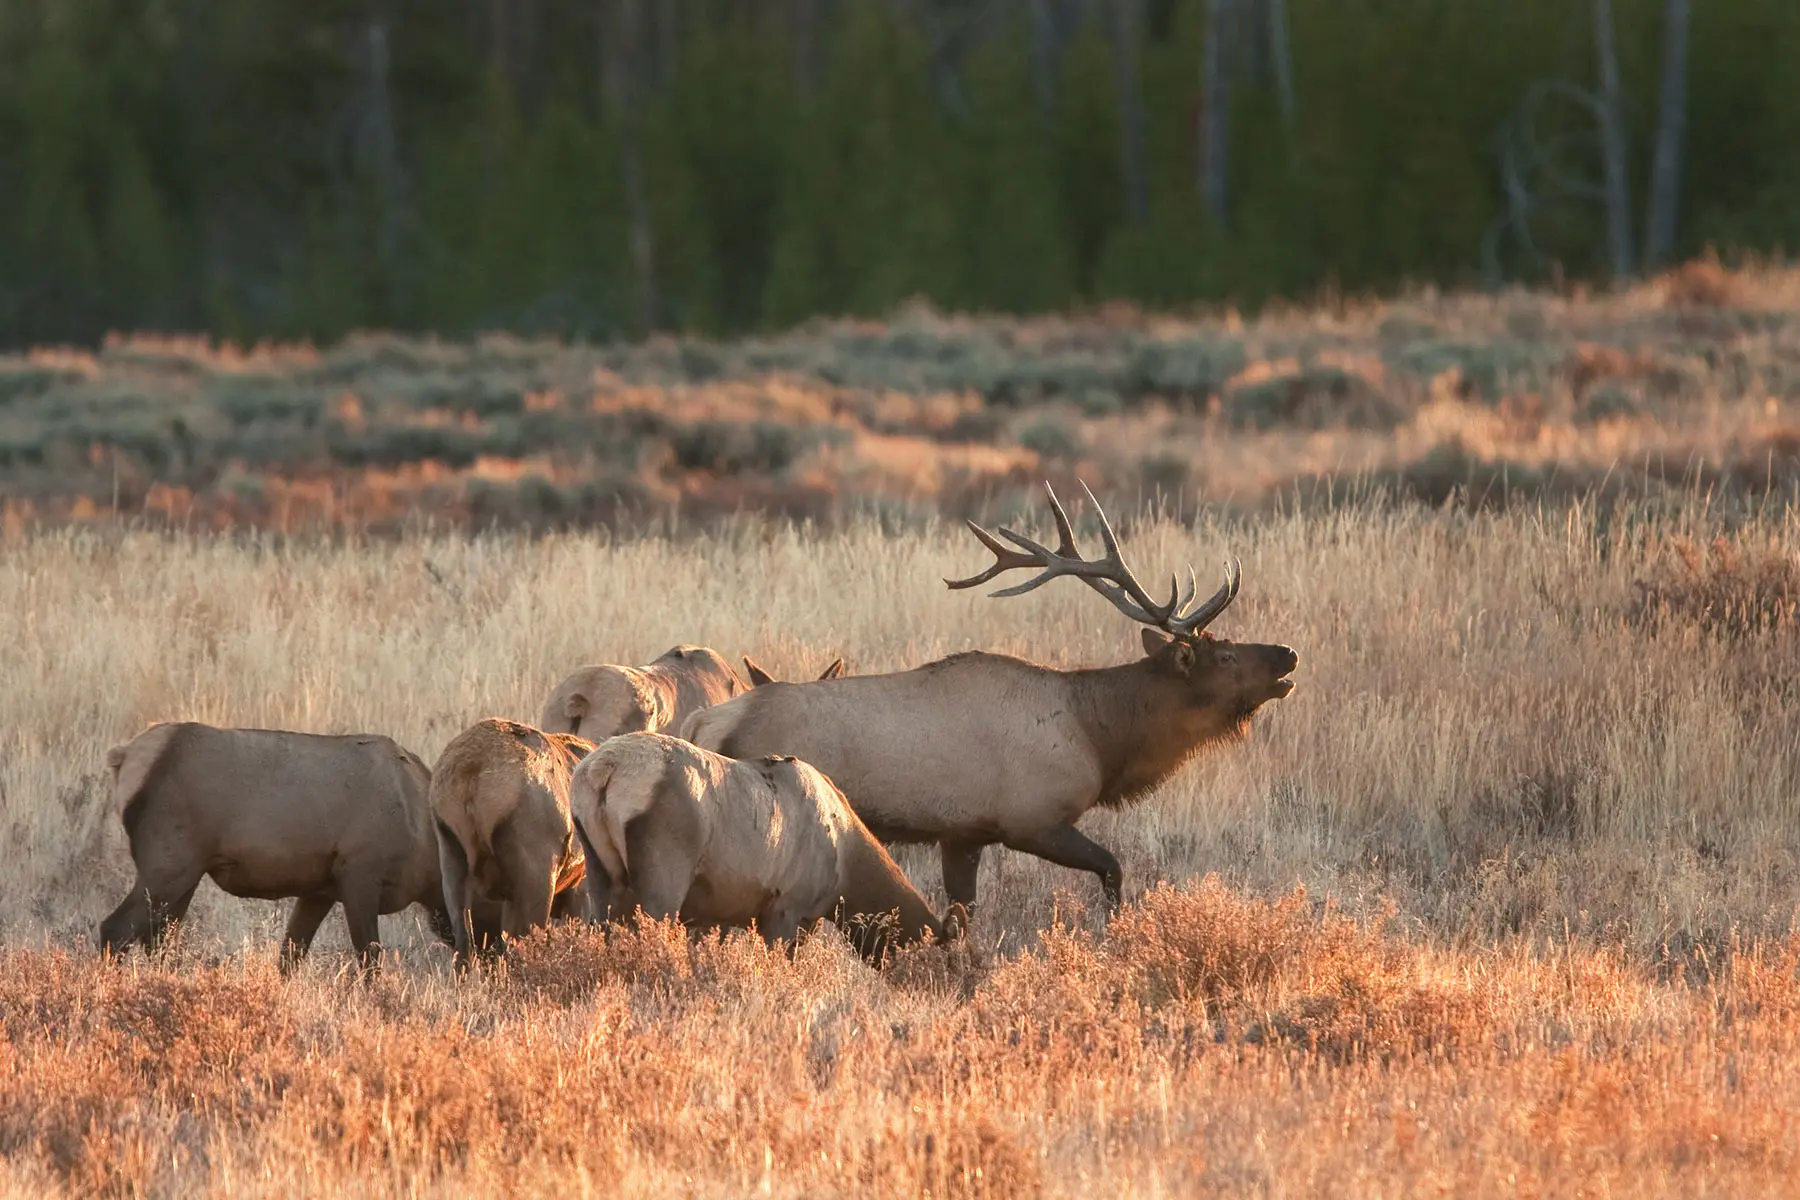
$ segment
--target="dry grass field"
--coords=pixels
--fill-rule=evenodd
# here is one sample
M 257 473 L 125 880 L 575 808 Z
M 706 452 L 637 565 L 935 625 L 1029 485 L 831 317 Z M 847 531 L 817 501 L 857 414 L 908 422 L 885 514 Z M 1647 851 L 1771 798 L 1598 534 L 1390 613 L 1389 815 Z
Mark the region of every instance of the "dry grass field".
M 1242 554 L 1246 587 L 1218 631 L 1298 647 L 1301 688 L 1260 715 L 1251 739 L 1208 755 L 1140 808 L 1085 823 L 1125 864 L 1128 907 L 1102 932 L 1092 879 L 999 851 L 988 856 L 972 943 L 914 952 L 880 975 L 825 937 L 789 962 L 742 938 L 692 947 L 669 929 L 616 937 L 563 929 L 524 947 L 495 977 L 459 983 L 414 914 L 382 921 L 394 961 L 373 985 L 357 985 L 337 916 L 299 978 L 283 985 L 272 964 L 284 906 L 229 899 L 205 883 L 180 944 L 156 962 L 97 963 L 91 931 L 130 882 L 124 839 L 97 780 L 104 749 L 155 718 L 391 733 L 429 759 L 466 723 L 488 712 L 530 717 L 562 668 L 598 656 L 636 662 L 689 638 L 799 676 L 840 652 L 866 673 L 977 645 L 1075 665 L 1135 654 L 1134 629 L 1084 589 L 1062 584 L 1010 601 L 947 591 L 939 580 L 984 560 L 972 538 L 944 524 L 897 536 L 868 521 L 823 534 L 748 520 L 678 539 L 588 536 L 294 540 L 87 528 L 22 537 L 0 559 L 3 764 L 0 823 L 8 874 L 0 930 L 0 1175 L 8 1192 L 281 1193 L 1078 1194 L 1104 1188 L 1147 1194 L 1743 1194 L 1784 1190 L 1800 1162 L 1800 871 L 1800 696 L 1793 679 L 1800 530 L 1789 513 L 1745 522 L 1713 544 L 1699 503 L 1683 519 L 1599 520 L 1592 511 L 1479 513 L 1368 505 L 1182 525 L 1145 515 L 1130 523 L 1126 551 L 1144 567 Z M 902 865 L 941 899 L 933 858 L 907 851 Z
M 1800 451 L 1787 388 L 1800 386 L 1800 338 L 1787 324 L 1800 276 L 1691 270 L 1617 298 L 1417 298 L 1389 308 L 1192 325 L 926 322 L 937 346 L 1015 338 L 979 397 L 889 345 L 846 359 L 844 326 L 749 347 L 620 351 L 721 377 L 702 384 L 548 358 L 592 383 L 559 454 L 382 467 L 340 434 L 414 426 L 506 441 L 508 415 L 423 417 L 372 396 L 420 369 L 387 343 L 245 357 L 124 342 L 95 357 L 43 353 L 0 368 L 0 756 L 0 1195 L 713 1195 L 1791 1195 L 1800 1161 Z M 982 647 L 1057 665 L 1102 665 L 1138 653 L 1136 627 L 1073 583 L 1002 601 L 942 586 L 989 558 L 946 513 L 1016 513 L 1042 534 L 1049 521 L 1025 488 L 1036 473 L 1094 481 L 1141 573 L 1241 555 L 1245 587 L 1215 632 L 1296 647 L 1299 688 L 1136 808 L 1083 821 L 1125 866 L 1127 907 L 1108 924 L 1093 879 L 1000 850 L 988 853 L 972 937 L 870 970 L 834 937 L 811 940 L 791 962 L 750 939 L 560 928 L 521 944 L 493 974 L 459 981 L 416 912 L 382 919 L 388 969 L 360 984 L 336 913 L 300 973 L 284 983 L 273 961 L 287 905 L 234 900 L 205 883 L 176 945 L 154 959 L 97 960 L 94 929 L 132 881 L 125 839 L 100 782 L 105 750 L 157 719 L 391 734 L 427 759 L 481 715 L 531 719 L 557 677 L 582 661 L 643 662 L 681 640 L 753 655 L 780 677 L 810 676 L 840 653 L 861 674 Z M 636 533 L 571 530 L 603 463 L 579 447 L 625 405 L 663 414 L 623 472 L 662 504 Z M 1144 346 L 1230 339 L 1246 356 L 1204 404 L 1129 396 L 1115 412 L 1083 391 L 1142 376 Z M 312 434 L 364 466 L 242 457 L 290 436 L 235 400 L 290 380 L 283 403 L 337 405 Z M 187 403 L 172 485 L 79 425 Z M 682 446 L 739 447 L 736 411 L 753 450 L 798 412 L 840 432 L 787 444 L 781 465 L 682 459 Z M 542 469 L 550 522 L 513 495 L 481 521 L 468 489 Z M 1040 351 L 1079 383 L 1022 408 L 999 403 Z M 442 395 L 483 352 L 412 346 Z M 1464 360 L 1414 378 L 1380 366 L 1454 337 Z M 901 865 L 941 905 L 936 856 L 903 847 Z M 918 368 L 888 388 L 844 374 L 857 365 Z M 782 376 L 734 380 L 731 363 L 777 356 Z M 1515 364 L 1475 386 L 1482 353 Z

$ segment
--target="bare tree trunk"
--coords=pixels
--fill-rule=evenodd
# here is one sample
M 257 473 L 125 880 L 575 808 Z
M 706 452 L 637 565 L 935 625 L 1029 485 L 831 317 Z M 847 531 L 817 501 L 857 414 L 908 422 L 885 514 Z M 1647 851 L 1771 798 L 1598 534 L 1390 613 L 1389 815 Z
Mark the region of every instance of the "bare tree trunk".
M 1230 0 L 1207 0 L 1202 67 L 1202 93 L 1197 162 L 1199 190 L 1206 208 L 1216 221 L 1222 223 L 1226 220 L 1228 199 L 1227 182 L 1230 96 L 1229 63 L 1225 42 L 1229 19 Z
M 1148 216 L 1148 189 L 1145 136 L 1145 122 L 1136 56 L 1140 24 L 1137 11 L 1139 0 L 1110 0 L 1110 8 L 1122 171 L 1127 215 L 1132 222 L 1141 224 Z
M 1619 69 L 1615 44 L 1611 0 L 1593 0 L 1599 78 L 1598 105 L 1599 129 L 1603 162 L 1603 184 L 1612 272 L 1615 283 L 1622 283 L 1633 275 L 1630 203 L 1625 141 L 1621 113 Z
M 539 68 L 538 48 L 539 10 L 538 0 L 509 0 L 515 8 L 509 19 L 509 59 L 513 69 L 515 83 L 514 96 L 522 111 L 535 111 L 535 104 L 542 90 L 539 85 L 545 74 Z
M 1050 7 L 1050 0 L 1025 0 L 1030 22 L 1033 79 L 1040 115 L 1047 128 L 1052 123 L 1057 91 L 1057 62 L 1059 55 L 1058 34 Z
M 621 174 L 627 209 L 629 254 L 634 282 L 634 325 L 640 335 L 657 327 L 657 298 L 653 239 L 645 176 L 638 138 L 638 108 L 633 66 L 641 46 L 639 0 L 601 0 L 604 84 L 621 158 Z
M 816 86 L 819 68 L 818 0 L 788 0 L 787 11 L 789 35 L 790 58 L 796 90 L 802 95 L 810 95 Z
M 489 49 L 491 66 L 500 79 L 510 82 L 509 25 L 507 8 L 508 0 L 489 0 Z
M 383 19 L 376 17 L 370 20 L 366 32 L 367 86 L 365 125 L 366 153 L 375 173 L 380 208 L 378 242 L 378 254 L 384 269 L 391 269 L 397 259 L 401 219 L 401 176 L 398 160 L 389 71 L 389 47 L 387 26 Z
M 1653 270 L 1668 260 L 1675 248 L 1682 155 L 1686 120 L 1686 73 L 1690 0 L 1666 0 L 1659 120 L 1654 152 L 1646 219 L 1644 268 Z
M 1291 41 L 1289 31 L 1286 0 L 1262 0 L 1267 6 L 1267 23 L 1269 51 L 1272 62 L 1278 102 L 1284 121 L 1291 129 L 1297 121 L 1297 109 Z
M 960 70 L 961 60 L 969 32 L 967 14 L 946 21 L 938 4 L 930 0 L 915 5 L 903 3 L 899 6 L 902 12 L 911 10 L 922 27 L 929 45 L 929 76 L 941 110 L 960 119 L 969 116 L 969 104 L 961 82 Z
M 675 74 L 679 64 L 681 13 L 680 0 L 652 0 L 656 18 L 655 34 L 656 40 L 656 69 L 653 77 L 658 87 L 666 87 Z

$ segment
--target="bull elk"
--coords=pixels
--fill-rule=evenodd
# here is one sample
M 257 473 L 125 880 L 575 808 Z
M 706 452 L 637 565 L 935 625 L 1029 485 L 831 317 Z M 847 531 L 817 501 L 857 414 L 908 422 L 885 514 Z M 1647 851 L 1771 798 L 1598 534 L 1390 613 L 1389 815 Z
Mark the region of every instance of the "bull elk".
M 996 556 L 993 565 L 972 577 L 944 581 L 952 590 L 978 586 L 1007 571 L 1029 567 L 1040 574 L 993 594 L 1014 597 L 1062 576 L 1078 579 L 1142 626 L 1143 657 L 1126 665 L 1061 671 L 992 652 L 962 652 L 908 671 L 823 682 L 767 685 L 689 718 L 683 736 L 699 745 L 737 759 L 789 753 L 815 765 L 841 788 L 862 820 L 883 841 L 939 844 L 948 899 L 972 907 L 983 848 L 995 843 L 1098 876 L 1110 910 L 1121 902 L 1122 873 L 1115 856 L 1075 828 L 1079 818 L 1096 805 L 1119 808 L 1150 793 L 1208 744 L 1241 736 L 1259 706 L 1290 694 L 1298 656 L 1288 646 L 1233 643 L 1205 631 L 1238 595 L 1241 573 L 1234 561 L 1218 591 L 1196 606 L 1196 580 L 1190 567 L 1185 590 L 1173 582 L 1167 603 L 1155 602 L 1124 563 L 1115 534 L 1090 490 L 1105 549 L 1098 560 L 1082 559 L 1066 512 L 1046 483 L 1060 542 L 1054 551 L 1006 528 L 997 537 L 970 521 L 973 534 Z

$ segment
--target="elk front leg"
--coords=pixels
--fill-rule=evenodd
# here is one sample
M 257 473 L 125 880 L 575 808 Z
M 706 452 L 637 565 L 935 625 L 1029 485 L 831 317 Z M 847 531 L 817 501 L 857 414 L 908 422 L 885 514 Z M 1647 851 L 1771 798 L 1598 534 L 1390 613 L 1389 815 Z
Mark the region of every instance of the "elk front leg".
M 790 958 L 795 954 L 800 939 L 818 925 L 820 919 L 804 917 L 795 906 L 778 901 L 760 915 L 757 922 L 758 931 L 770 948 L 781 947 Z
M 381 951 L 379 931 L 380 884 L 378 879 L 339 879 L 339 889 L 349 936 L 359 961 L 359 975 L 366 976 L 379 971 Z
M 295 903 L 283 940 L 279 961 L 280 974 L 285 977 L 294 971 L 307 954 L 321 924 L 336 901 L 330 893 L 300 897 Z
M 471 944 L 470 952 L 471 956 L 492 960 L 501 950 L 504 904 L 487 900 L 478 900 L 473 902 L 467 917 L 467 929 Z
M 1118 861 L 1110 852 L 1078 831 L 1073 825 L 1059 825 L 1032 834 L 1006 837 L 1002 843 L 1008 847 L 1069 868 L 1088 871 L 1099 877 L 1110 914 L 1116 912 L 1121 903 L 1122 873 Z
M 594 907 L 590 899 L 590 891 L 584 878 L 582 882 L 557 892 L 552 901 L 550 915 L 551 921 L 563 921 L 567 920 L 586 922 L 593 920 Z
M 963 904 L 966 910 L 972 911 L 975 905 L 977 890 L 977 880 L 984 844 L 947 840 L 941 844 L 942 873 L 946 892 L 950 902 Z

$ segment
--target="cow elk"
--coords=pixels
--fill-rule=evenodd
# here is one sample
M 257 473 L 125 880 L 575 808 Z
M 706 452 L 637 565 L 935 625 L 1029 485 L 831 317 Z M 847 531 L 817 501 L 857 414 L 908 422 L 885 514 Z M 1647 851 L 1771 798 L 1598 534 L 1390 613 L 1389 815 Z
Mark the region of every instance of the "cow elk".
M 942 943 L 959 935 L 964 917 L 957 907 L 941 922 L 830 780 L 807 763 L 780 754 L 739 762 L 663 734 L 630 734 L 603 741 L 577 767 L 570 785 L 570 805 L 587 848 L 611 883 L 604 907 L 615 916 L 640 911 L 654 920 L 676 915 L 689 926 L 743 928 L 753 924 L 768 942 L 790 945 L 828 916 L 872 963 L 880 963 L 889 947 L 930 938 Z
M 1089 491 L 1105 547 L 1101 559 L 1081 559 L 1068 517 L 1046 484 L 1060 542 L 1054 551 L 1008 529 L 999 538 L 970 521 L 973 534 L 995 555 L 995 563 L 974 577 L 944 581 L 952 590 L 977 586 L 1009 570 L 1029 567 L 1040 574 L 993 595 L 1016 596 L 1061 576 L 1078 579 L 1142 626 L 1143 657 L 1124 665 L 1061 671 L 992 652 L 964 652 L 903 672 L 809 683 L 768 685 L 689 718 L 683 735 L 700 746 L 737 758 L 790 753 L 815 765 L 841 789 L 865 824 L 884 842 L 938 843 L 949 899 L 973 906 L 982 849 L 998 844 L 1098 876 L 1110 910 L 1121 902 L 1122 874 L 1115 856 L 1076 829 L 1076 822 L 1093 806 L 1122 807 L 1153 791 L 1205 746 L 1242 736 L 1259 706 L 1290 694 L 1298 656 L 1287 646 L 1228 642 L 1205 631 L 1239 594 L 1240 570 L 1230 563 L 1222 588 L 1196 607 L 1196 582 L 1190 567 L 1186 589 L 1172 585 L 1168 602 L 1156 603 L 1127 568 L 1110 524 Z
M 444 902 L 449 912 L 459 968 L 467 966 L 472 952 L 490 953 L 498 949 L 502 927 L 507 939 L 520 937 L 558 917 L 586 917 L 585 860 L 569 814 L 568 788 L 571 771 L 593 744 L 570 734 L 548 733 L 504 719 L 488 718 L 463 731 L 447 745 L 431 773 L 429 801 L 435 820 Z
M 100 926 L 102 948 L 117 953 L 138 942 L 153 950 L 184 915 L 203 875 L 234 896 L 260 899 L 297 898 L 283 941 L 280 963 L 284 975 L 300 963 L 333 905 L 341 902 L 353 946 L 365 971 L 379 965 L 379 915 L 422 904 L 441 938 L 451 939 L 427 797 L 429 772 L 421 760 L 385 736 L 366 734 L 330 736 L 286 731 L 225 728 L 187 722 L 156 724 L 106 754 L 114 803 L 128 837 L 137 874 L 131 892 Z
M 571 733 L 594 742 L 626 732 L 677 730 L 695 712 L 731 698 L 773 679 L 746 655 L 747 684 L 721 655 L 709 648 L 684 644 L 671 648 L 647 666 L 636 667 L 607 664 L 584 666 L 568 674 L 546 700 L 538 727 L 547 732 Z M 839 658 L 819 678 L 827 680 L 839 677 L 845 666 Z

